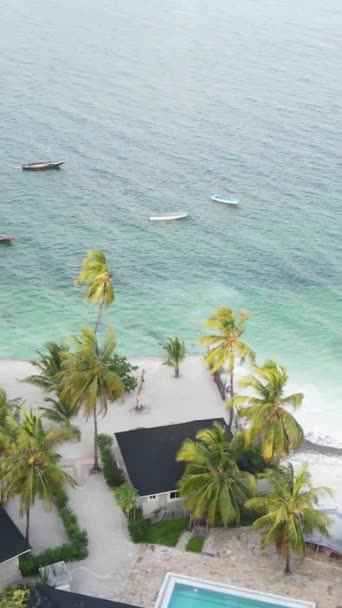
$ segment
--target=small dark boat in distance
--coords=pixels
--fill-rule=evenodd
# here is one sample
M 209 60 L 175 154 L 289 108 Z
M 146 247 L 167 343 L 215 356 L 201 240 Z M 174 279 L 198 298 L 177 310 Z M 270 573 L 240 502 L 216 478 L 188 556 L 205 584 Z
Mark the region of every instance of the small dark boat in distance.
M 1 243 L 6 244 L 10 244 L 14 242 L 15 241 L 15 237 L 10 237 L 0 236 L 0 245 Z
M 38 161 L 34 162 L 31 162 L 22 164 L 21 166 L 23 170 L 37 171 L 40 170 L 59 169 L 64 163 L 64 161 Z

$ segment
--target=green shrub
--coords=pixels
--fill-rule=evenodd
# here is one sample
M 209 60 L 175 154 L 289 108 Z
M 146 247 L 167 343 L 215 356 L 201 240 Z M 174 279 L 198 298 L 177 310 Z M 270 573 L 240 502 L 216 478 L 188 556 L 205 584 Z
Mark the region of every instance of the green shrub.
M 137 380 L 134 374 L 138 369 L 138 366 L 135 366 L 130 363 L 129 362 L 126 357 L 114 354 L 110 361 L 109 365 L 109 369 L 120 377 L 124 385 L 125 391 L 127 393 L 131 392 L 136 388 L 137 384 Z
M 0 596 L 0 608 L 25 608 L 27 607 L 30 594 L 30 589 L 23 587 L 18 587 L 14 588 L 9 588 L 4 591 Z
M 145 542 L 146 535 L 151 524 L 150 520 L 143 518 L 141 511 L 137 510 L 135 514 L 135 518 L 133 520 L 133 516 L 129 518 L 128 526 L 128 530 L 131 538 L 134 543 L 141 543 Z
M 265 468 L 265 462 L 262 453 L 262 449 L 260 445 L 254 445 L 249 449 L 244 452 L 243 457 L 248 464 L 248 471 L 255 475 L 262 472 Z
M 101 450 L 105 448 L 111 448 L 113 443 L 113 440 L 111 436 L 103 433 L 101 433 L 100 435 L 99 433 L 97 440 L 99 449 Z
M 106 482 L 109 487 L 114 488 L 119 486 L 126 480 L 123 473 L 118 466 L 112 452 L 112 446 L 113 440 L 111 436 L 104 434 L 100 434 L 98 437 L 98 444 L 100 452 L 101 459 L 103 467 L 103 472 Z
M 188 541 L 186 545 L 186 551 L 198 553 L 201 553 L 205 540 L 205 538 L 201 537 L 193 537 L 188 540 Z
M 31 576 L 39 573 L 39 569 L 53 563 L 60 561 L 65 561 L 65 562 L 85 559 L 88 554 L 88 536 L 86 531 L 80 528 L 77 517 L 68 505 L 68 498 L 65 492 L 60 492 L 55 499 L 55 505 L 63 523 L 69 542 L 63 544 L 54 548 L 50 548 L 36 555 L 26 554 L 19 558 L 20 569 L 23 576 Z

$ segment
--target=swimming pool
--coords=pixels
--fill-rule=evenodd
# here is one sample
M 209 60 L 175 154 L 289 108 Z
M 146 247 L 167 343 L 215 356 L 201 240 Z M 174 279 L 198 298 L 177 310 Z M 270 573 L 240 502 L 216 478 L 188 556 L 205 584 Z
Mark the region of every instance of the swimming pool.
M 168 573 L 165 578 L 157 599 L 155 608 L 316 608 L 316 603 L 283 597 L 222 584 L 208 582 L 201 579 L 196 579 L 169 573 Z

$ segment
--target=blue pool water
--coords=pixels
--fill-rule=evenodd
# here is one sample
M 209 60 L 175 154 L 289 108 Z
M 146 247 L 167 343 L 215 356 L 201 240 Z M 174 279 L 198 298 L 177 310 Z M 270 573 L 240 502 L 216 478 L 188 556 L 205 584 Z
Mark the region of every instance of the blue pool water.
M 191 587 L 193 586 L 176 583 L 169 603 L 167 608 L 280 608 L 278 604 L 271 603 L 253 599 L 245 598 L 211 590 Z

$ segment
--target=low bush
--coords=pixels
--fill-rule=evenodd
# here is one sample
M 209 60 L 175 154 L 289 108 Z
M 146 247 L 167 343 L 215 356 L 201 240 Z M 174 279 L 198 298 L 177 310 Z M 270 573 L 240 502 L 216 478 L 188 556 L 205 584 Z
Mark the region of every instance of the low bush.
M 186 551 L 198 553 L 201 553 L 205 540 L 205 538 L 201 537 L 193 537 L 188 540 L 188 541 L 186 545 Z
M 100 453 L 102 463 L 103 467 L 103 472 L 106 482 L 109 487 L 114 488 L 120 486 L 125 480 L 124 474 L 118 466 L 114 457 L 112 450 L 112 446 L 113 440 L 111 436 L 104 434 L 100 434 L 98 437 L 98 445 Z
M 142 511 L 139 507 L 134 513 L 130 512 L 128 519 L 128 530 L 131 538 L 134 543 L 141 543 L 145 542 L 146 535 L 151 524 L 150 520 L 143 517 Z
M 248 464 L 248 471 L 253 474 L 256 475 L 264 470 L 266 465 L 262 453 L 262 449 L 260 445 L 255 445 L 250 448 L 244 452 L 243 457 Z
M 55 500 L 55 505 L 63 523 L 65 531 L 70 541 L 57 547 L 48 549 L 36 555 L 30 554 L 25 554 L 19 558 L 20 569 L 23 576 L 31 576 L 39 573 L 39 569 L 53 563 L 60 561 L 65 561 L 65 562 L 85 559 L 88 554 L 88 536 L 86 531 L 80 528 L 77 517 L 68 505 L 68 498 L 65 492 L 60 492 Z
M 138 367 L 131 364 L 126 357 L 114 354 L 111 359 L 109 363 L 109 369 L 120 377 L 123 383 L 125 389 L 125 393 L 129 393 L 135 389 L 137 385 L 137 379 L 135 373 L 138 369 Z

